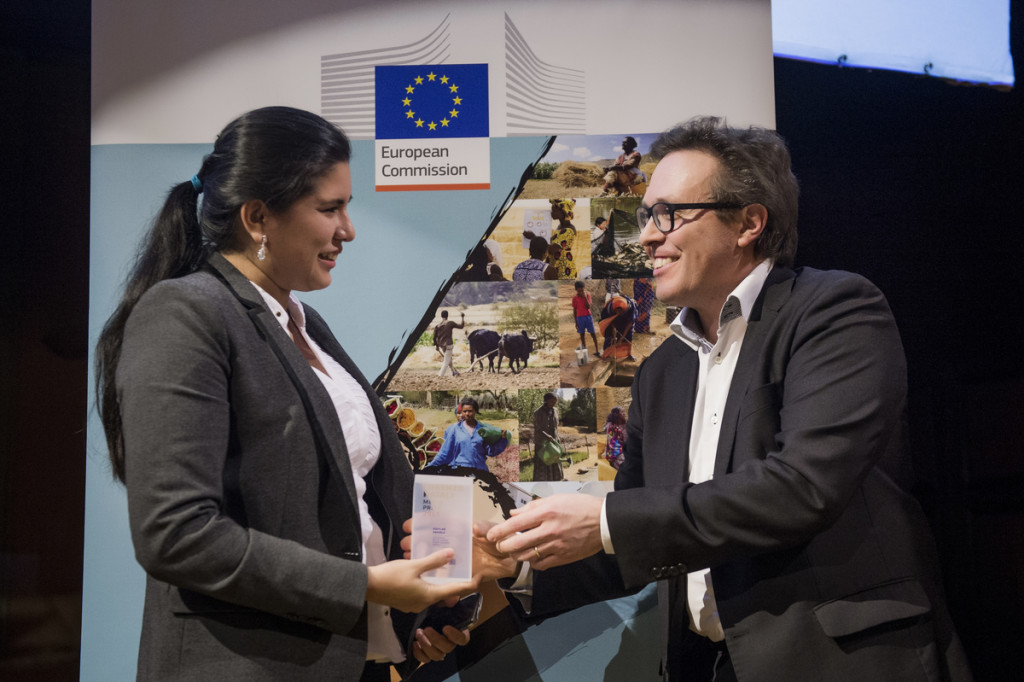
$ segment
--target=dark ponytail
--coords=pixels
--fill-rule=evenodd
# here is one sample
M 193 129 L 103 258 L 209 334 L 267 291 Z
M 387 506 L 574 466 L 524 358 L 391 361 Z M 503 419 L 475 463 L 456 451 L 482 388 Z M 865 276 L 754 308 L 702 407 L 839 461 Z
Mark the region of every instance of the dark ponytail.
M 240 248 L 237 218 L 243 203 L 259 198 L 273 211 L 281 212 L 312 191 L 316 182 L 337 164 L 350 160 L 350 144 L 341 130 L 315 114 L 286 107 L 268 107 L 246 113 L 224 128 L 195 178 L 172 187 L 157 218 L 140 245 L 121 300 L 101 332 L 96 348 L 95 389 L 98 409 L 106 437 L 114 476 L 123 482 L 125 469 L 120 410 L 115 382 L 125 326 L 136 303 L 157 282 L 189 274 L 202 266 L 211 252 Z

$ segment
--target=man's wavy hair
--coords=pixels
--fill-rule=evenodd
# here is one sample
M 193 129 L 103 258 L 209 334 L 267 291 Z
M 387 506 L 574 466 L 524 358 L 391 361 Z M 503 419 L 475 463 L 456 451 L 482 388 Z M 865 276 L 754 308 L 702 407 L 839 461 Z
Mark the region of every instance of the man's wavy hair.
M 759 127 L 739 128 L 728 127 L 722 118 L 710 116 L 694 118 L 661 134 L 651 146 L 651 155 L 660 160 L 674 151 L 691 150 L 704 152 L 719 160 L 720 170 L 712 180 L 708 201 L 746 204 L 759 203 L 767 208 L 768 220 L 755 245 L 755 254 L 761 258 L 772 258 L 777 265 L 792 267 L 797 245 L 797 222 L 799 187 L 791 168 L 791 158 L 784 140 L 775 131 Z M 727 221 L 735 214 L 735 208 L 717 211 L 721 219 Z

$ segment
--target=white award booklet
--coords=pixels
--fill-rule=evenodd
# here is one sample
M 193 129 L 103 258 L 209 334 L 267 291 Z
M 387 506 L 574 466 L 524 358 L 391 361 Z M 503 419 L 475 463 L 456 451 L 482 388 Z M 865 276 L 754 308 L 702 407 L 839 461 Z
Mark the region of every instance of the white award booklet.
M 474 479 L 466 477 L 416 474 L 414 482 L 412 549 L 411 555 L 413 559 L 423 558 L 441 549 L 450 548 L 456 552 L 449 564 L 421 575 L 428 582 L 441 583 L 472 580 L 472 536 Z

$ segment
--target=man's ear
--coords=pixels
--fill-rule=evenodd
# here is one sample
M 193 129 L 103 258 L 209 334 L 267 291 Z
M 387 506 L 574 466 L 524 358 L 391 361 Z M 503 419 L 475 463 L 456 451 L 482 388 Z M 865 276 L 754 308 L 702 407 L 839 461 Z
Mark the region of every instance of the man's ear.
M 254 199 L 244 203 L 239 210 L 239 218 L 243 228 L 254 243 L 261 243 L 265 231 L 265 225 L 269 212 L 266 205 L 262 200 Z
M 747 206 L 742 209 L 740 225 L 740 231 L 737 243 L 739 247 L 744 248 L 755 243 L 762 233 L 767 222 L 768 214 L 766 207 L 759 203 L 755 203 Z

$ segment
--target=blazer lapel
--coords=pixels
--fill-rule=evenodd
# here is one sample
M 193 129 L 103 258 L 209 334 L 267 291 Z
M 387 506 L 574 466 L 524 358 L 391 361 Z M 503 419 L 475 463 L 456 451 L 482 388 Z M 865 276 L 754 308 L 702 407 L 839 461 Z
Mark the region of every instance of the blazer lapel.
M 255 324 L 260 328 L 268 343 L 277 347 L 294 375 L 300 378 L 311 403 L 314 414 L 309 416 L 311 420 L 316 420 L 325 433 L 329 450 L 325 455 L 333 458 L 352 507 L 353 518 L 358 518 L 357 495 L 345 439 L 333 402 L 302 353 L 277 321 L 266 308 L 262 297 L 252 284 L 232 265 L 218 253 L 213 253 L 208 262 L 234 292 L 236 296 L 246 307 Z M 343 366 L 350 370 L 351 361 L 345 356 Z
M 670 485 L 687 480 L 689 467 L 689 449 L 699 366 L 696 352 L 671 335 L 665 345 L 671 344 L 676 357 L 664 362 L 658 368 L 647 368 L 648 372 L 655 371 L 661 373 L 661 377 L 653 383 L 649 398 L 644 404 L 653 406 L 649 423 L 662 425 L 657 435 L 644 436 L 654 439 L 649 443 L 650 451 L 671 453 L 671 456 L 653 456 L 644 458 L 645 467 L 644 476 L 648 485 Z
M 722 476 L 731 470 L 734 446 L 740 408 L 749 389 L 752 378 L 756 374 L 754 370 L 764 344 L 765 338 L 790 294 L 795 273 L 788 268 L 774 267 L 766 280 L 749 316 L 737 364 L 730 387 L 722 420 L 713 476 Z
M 340 345 L 318 313 L 307 306 L 305 310 L 307 315 L 307 331 L 320 347 L 334 358 L 359 384 L 366 394 L 373 410 L 382 442 L 382 449 L 389 443 L 395 447 L 400 447 L 393 422 L 383 406 L 379 397 L 365 377 Z

